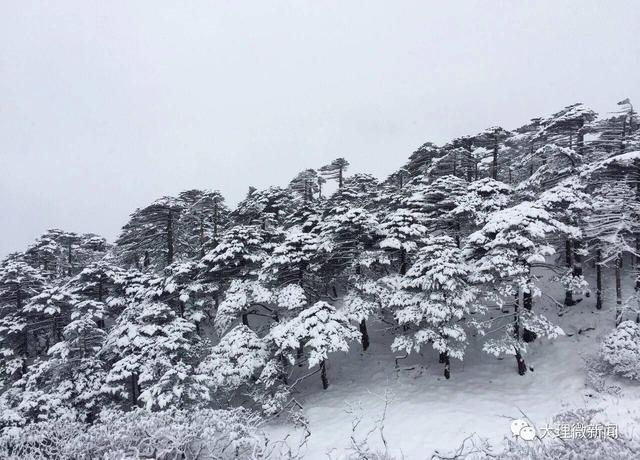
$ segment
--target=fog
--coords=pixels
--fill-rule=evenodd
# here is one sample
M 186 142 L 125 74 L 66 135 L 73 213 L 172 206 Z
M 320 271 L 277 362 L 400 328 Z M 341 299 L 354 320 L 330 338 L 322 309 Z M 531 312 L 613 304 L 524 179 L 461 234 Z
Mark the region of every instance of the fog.
M 0 26 L 0 210 L 4 223 L 0 231 L 0 255 L 22 249 L 47 228 L 100 233 L 113 241 L 130 212 L 154 199 L 189 188 L 219 188 L 232 205 L 244 196 L 249 186 L 285 185 L 301 169 L 322 166 L 340 155 L 350 160 L 352 171 L 368 172 L 382 178 L 401 165 L 416 147 L 428 140 L 438 143 L 497 124 L 511 129 L 535 116 L 548 114 L 574 102 L 583 102 L 602 113 L 616 108 L 616 102 L 627 97 L 640 104 L 639 30 L 640 6 L 637 2 L 544 1 L 528 2 L 383 2 L 371 1 L 279 2 L 48 1 L 36 2 L 2 1 Z

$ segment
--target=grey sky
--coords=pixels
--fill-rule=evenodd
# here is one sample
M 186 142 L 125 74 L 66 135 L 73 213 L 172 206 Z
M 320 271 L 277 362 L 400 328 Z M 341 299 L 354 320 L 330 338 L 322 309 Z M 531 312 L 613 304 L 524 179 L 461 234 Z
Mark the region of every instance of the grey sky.
M 195 187 L 220 189 L 233 205 L 245 194 L 249 185 L 285 184 L 301 169 L 321 166 L 337 156 L 345 156 L 356 170 L 383 177 L 402 164 L 413 149 L 428 139 L 438 143 L 497 124 L 510 128 L 579 100 L 599 111 L 613 110 L 617 101 L 629 96 L 640 107 L 640 4 L 636 1 L 484 1 L 480 2 L 274 1 L 146 1 L 0 1 L 0 214 L 4 219 L 0 235 L 0 255 L 23 248 L 45 229 L 56 227 L 81 232 L 92 231 L 114 238 L 132 210 L 158 197 Z

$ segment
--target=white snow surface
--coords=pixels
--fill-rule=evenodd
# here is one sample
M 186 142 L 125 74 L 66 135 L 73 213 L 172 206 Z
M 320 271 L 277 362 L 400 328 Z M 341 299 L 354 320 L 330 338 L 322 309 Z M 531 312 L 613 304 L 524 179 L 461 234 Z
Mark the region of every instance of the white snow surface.
M 394 368 L 396 354 L 390 350 L 391 334 L 384 331 L 385 324 L 369 323 L 372 344 L 366 353 L 335 354 L 330 357 L 328 373 L 331 384 L 328 390 L 323 391 L 317 374 L 306 381 L 295 398 L 303 405 L 311 433 L 303 452 L 306 459 L 347 459 L 353 416 L 346 411 L 351 406 L 360 405 L 363 417 L 355 436 L 362 439 L 383 413 L 385 391 L 391 396 L 384 425 L 384 434 L 391 454 L 398 459 L 429 459 L 436 450 L 442 454 L 453 452 L 469 434 L 488 440 L 498 453 L 505 438 L 510 436 L 510 423 L 513 419 L 526 417 L 538 427 L 551 423 L 552 417 L 570 409 L 603 409 L 602 422 L 619 423 L 620 430 L 631 434 L 640 419 L 640 383 L 611 377 L 612 384 L 622 387 L 617 397 L 597 392 L 586 384 L 586 358 L 597 355 L 602 340 L 614 327 L 614 287 L 606 284 L 605 305 L 602 311 L 595 310 L 595 297 L 586 298 L 559 317 L 551 301 L 536 298 L 546 315 L 563 328 L 567 335 L 552 341 L 536 340 L 525 357 L 528 366 L 534 369 L 523 376 L 517 375 L 515 358 L 497 359 L 481 352 L 471 343 L 465 361 L 452 360 L 451 380 L 444 379 L 437 355 L 430 349 L 401 361 L 399 373 Z M 282 439 L 287 433 L 295 435 L 288 440 L 293 446 L 296 436 L 301 437 L 301 430 L 294 434 L 285 422 L 276 421 L 266 428 L 272 438 Z M 376 430 L 369 437 L 370 445 L 382 449 L 383 445 L 379 434 Z M 632 279 L 623 282 L 630 290 L 624 294 L 631 295 Z M 612 275 L 606 271 L 605 280 L 612 280 Z M 555 298 L 559 300 L 561 293 L 556 292 Z

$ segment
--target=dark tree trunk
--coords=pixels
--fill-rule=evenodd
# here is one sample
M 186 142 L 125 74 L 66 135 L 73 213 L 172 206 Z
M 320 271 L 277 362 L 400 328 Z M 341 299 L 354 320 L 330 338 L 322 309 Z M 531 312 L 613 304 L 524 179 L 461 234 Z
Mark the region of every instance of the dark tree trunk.
M 212 247 L 218 244 L 218 232 L 219 216 L 218 203 L 216 202 L 214 206 L 213 215 L 213 236 L 212 234 L 213 239 L 211 243 Z
M 136 374 L 132 374 L 130 379 L 131 397 L 131 402 L 133 406 L 136 406 L 139 395 L 139 389 L 137 380 L 137 376 Z
M 621 275 L 622 261 L 622 257 L 621 253 L 618 253 L 615 263 L 615 279 L 616 301 L 616 319 L 615 323 L 617 327 L 622 321 L 622 296 Z
M 365 319 L 364 319 L 360 322 L 359 327 L 362 336 L 362 340 L 361 342 L 363 351 L 367 351 L 368 348 L 370 343 L 369 338 L 369 336 Z
M 249 327 L 248 314 L 244 313 L 243 312 L 241 319 L 242 320 L 242 324 L 248 327 Z
M 400 251 L 400 275 L 405 275 L 407 271 L 407 256 L 405 248 L 401 248 Z
M 447 352 L 443 353 L 444 357 L 444 376 L 446 379 L 450 379 L 450 359 L 449 355 Z
M 532 294 L 530 289 L 523 291 L 523 308 L 530 312 L 532 311 L 533 301 Z M 524 342 L 529 343 L 534 341 L 537 337 L 537 333 L 526 328 L 523 328 L 523 333 L 522 338 Z
M 149 267 L 150 263 L 150 259 L 149 252 L 147 249 L 144 254 L 143 262 L 143 266 L 145 269 Z
M 173 213 L 170 211 L 168 215 L 167 226 L 166 230 L 167 246 L 167 265 L 169 265 L 173 262 L 174 256 L 174 247 L 173 224 Z
M 28 334 L 29 332 L 28 327 L 28 323 L 23 330 L 23 342 L 24 354 L 25 358 L 22 363 L 22 375 L 25 375 L 27 371 L 27 360 L 29 356 L 29 341 Z M 16 294 L 16 302 L 17 310 L 20 311 L 22 310 L 22 295 L 19 285 Z
M 329 382 L 327 377 L 326 368 L 326 362 L 324 359 L 320 364 L 321 374 L 321 378 L 323 389 L 326 390 L 329 386 Z
M 599 246 L 596 250 L 596 309 L 602 309 L 603 298 L 602 279 L 602 252 Z
M 514 337 L 519 343 L 520 339 L 520 325 L 519 302 L 519 290 L 516 290 L 514 305 Z M 526 372 L 526 366 L 523 358 L 518 348 L 514 346 L 515 350 L 515 357 L 517 362 L 518 370 L 519 375 L 524 375 Z
M 303 367 L 304 347 L 302 343 L 300 343 L 297 350 L 296 355 L 296 359 L 298 367 Z
M 200 258 L 204 257 L 205 253 L 204 230 L 204 220 L 202 217 L 200 220 L 199 234 L 200 252 Z
M 67 259 L 68 265 L 68 276 L 71 276 L 73 271 L 72 268 L 72 244 L 69 240 L 67 250 L 68 248 L 68 261 Z
M 569 238 L 565 242 L 565 262 L 567 267 L 573 271 L 573 249 L 572 242 Z M 565 292 L 564 306 L 571 306 L 575 304 L 572 291 L 568 288 Z
M 577 130 L 576 139 L 577 153 L 584 156 L 584 121 L 585 120 L 581 119 L 579 129 Z
M 517 288 L 516 291 L 514 298 L 514 338 L 519 341 L 520 335 L 520 323 L 519 300 L 519 291 Z
M 526 364 L 521 354 L 519 349 L 515 348 L 515 358 L 517 362 L 517 364 L 518 374 L 522 376 L 526 374 L 527 370 Z
M 497 181 L 498 175 L 498 136 L 497 132 L 494 136 L 494 146 L 493 151 L 492 166 L 491 170 L 492 174 L 492 178 Z

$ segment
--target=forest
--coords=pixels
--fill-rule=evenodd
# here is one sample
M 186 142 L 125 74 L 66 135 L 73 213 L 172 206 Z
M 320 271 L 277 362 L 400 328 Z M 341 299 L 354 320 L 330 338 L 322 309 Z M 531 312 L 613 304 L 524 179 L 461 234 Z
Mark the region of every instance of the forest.
M 305 453 L 265 435 L 262 428 L 277 419 L 305 431 L 305 395 L 312 391 L 316 402 L 344 383 L 351 358 L 376 354 L 381 335 L 394 360 L 384 364 L 392 370 L 412 360 L 438 370 L 416 382 L 427 395 L 432 380 L 454 383 L 467 360 L 483 354 L 498 360 L 501 375 L 514 374 L 523 382 L 536 375 L 528 357 L 540 346 L 567 335 L 557 319 L 594 306 L 603 335 L 598 357 L 602 371 L 624 379 L 640 380 L 640 119 L 627 98 L 610 113 L 598 114 L 580 102 L 511 130 L 497 126 L 438 145 L 427 141 L 386 179 L 353 170 L 345 157 L 300 172 L 287 183 L 260 190 L 252 187 L 237 206 L 228 206 L 222 190 L 187 190 L 175 196 L 165 196 L 132 212 L 114 243 L 98 235 L 50 229 L 23 251 L 7 255 L 0 264 L 0 458 L 231 458 L 298 458 Z M 348 458 L 392 458 L 366 454 L 358 444 Z

